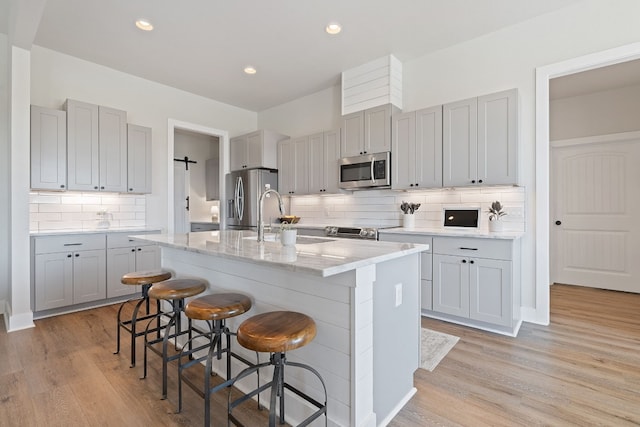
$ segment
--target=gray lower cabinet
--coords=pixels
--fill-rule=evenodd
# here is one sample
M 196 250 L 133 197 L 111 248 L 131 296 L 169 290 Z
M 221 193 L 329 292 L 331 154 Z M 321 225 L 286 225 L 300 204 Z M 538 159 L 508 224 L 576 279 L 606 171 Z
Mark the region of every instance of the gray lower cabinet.
M 105 234 L 95 234 L 93 235 L 74 235 L 34 238 L 33 244 L 34 258 L 34 277 L 35 311 L 40 311 L 104 299 L 106 295 L 106 267 Z
M 160 268 L 160 251 L 158 246 L 141 242 L 130 238 L 127 233 L 109 233 L 107 237 L 107 297 L 110 298 L 134 294 L 140 292 L 140 286 L 122 285 L 121 280 L 122 276 L 127 273 L 137 271 L 146 271 Z
M 98 301 L 135 293 L 137 287 L 120 285 L 120 277 L 127 272 L 160 268 L 159 247 L 151 244 L 136 244 L 128 237 L 129 233 L 98 233 L 96 234 L 74 234 L 51 236 L 32 237 L 32 281 L 34 311 L 38 312 Z M 135 234 L 145 234 L 140 231 Z
M 435 237 L 433 243 L 433 313 L 450 315 L 460 319 L 467 319 L 506 328 L 506 332 L 515 327 L 520 318 L 520 298 L 519 287 L 514 279 L 514 259 L 520 258 L 515 255 L 518 247 L 514 240 L 471 238 Z
M 66 112 L 31 105 L 31 135 L 30 139 L 31 145 L 31 188 L 37 190 L 66 190 L 67 157 Z

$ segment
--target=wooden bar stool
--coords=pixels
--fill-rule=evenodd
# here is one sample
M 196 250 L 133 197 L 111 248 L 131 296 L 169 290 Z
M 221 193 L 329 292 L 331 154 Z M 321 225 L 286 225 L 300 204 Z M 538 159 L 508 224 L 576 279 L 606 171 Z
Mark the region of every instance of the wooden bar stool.
M 235 357 L 249 366 L 255 365 L 231 351 L 231 336 L 234 335 L 225 324 L 226 319 L 240 315 L 251 309 L 252 305 L 251 299 L 245 295 L 236 293 L 215 293 L 193 299 L 185 306 L 185 313 L 188 319 L 206 321 L 209 327 L 209 331 L 191 338 L 192 342 L 201 338 L 206 338 L 207 342 L 201 346 L 195 347 L 184 345 L 178 362 L 179 381 L 178 386 L 178 413 L 182 408 L 182 385 L 183 381 L 204 398 L 204 426 L 210 426 L 210 395 L 231 384 L 231 358 Z M 211 385 L 212 366 L 214 357 L 220 360 L 226 352 L 226 381 L 213 387 Z M 205 360 L 204 385 L 194 383 L 185 376 L 183 371 Z M 194 358 L 193 353 L 208 348 L 207 354 L 198 358 Z M 226 346 L 222 346 L 223 334 L 226 338 Z M 189 359 L 186 363 L 182 364 L 184 359 Z
M 155 283 L 170 279 L 172 276 L 171 272 L 160 270 L 155 270 L 151 271 L 144 271 L 128 273 L 122 276 L 121 283 L 125 285 L 142 285 L 141 298 L 131 299 L 126 301 L 121 304 L 117 314 L 117 347 L 114 355 L 120 353 L 120 346 L 121 328 L 130 333 L 131 337 L 131 361 L 130 366 L 134 368 L 136 360 L 136 348 L 135 341 L 137 337 L 144 335 L 145 331 L 138 331 L 136 327 L 138 321 L 143 321 L 147 319 L 154 318 L 160 310 L 160 302 L 156 303 L 156 313 L 152 314 L 150 312 L 148 290 Z M 128 303 L 137 300 L 130 320 L 122 320 L 121 316 L 123 309 Z M 146 307 L 146 315 L 142 317 L 138 317 L 138 312 L 144 303 Z
M 144 366 L 142 378 L 146 378 L 147 372 L 147 351 L 148 349 L 162 357 L 162 399 L 166 399 L 167 395 L 167 367 L 168 363 L 179 358 L 180 352 L 173 355 L 168 355 L 168 345 L 170 338 L 175 340 L 175 349 L 178 350 L 178 337 L 187 334 L 189 341 L 192 337 L 192 326 L 191 319 L 188 319 L 188 328 L 183 331 L 181 318 L 185 305 L 185 298 L 191 297 L 201 293 L 207 288 L 207 283 L 200 279 L 187 278 L 183 279 L 172 279 L 156 283 L 152 285 L 148 292 L 149 297 L 169 302 L 172 308 L 171 311 L 156 314 L 158 319 L 163 315 L 170 317 L 166 326 L 163 326 L 164 332 L 163 337 L 149 340 L 149 332 L 155 331 L 149 328 L 154 321 L 153 317 L 149 322 L 145 330 L 144 338 L 145 342 L 144 353 Z M 154 344 L 162 343 L 161 350 L 157 349 Z M 170 333 L 173 327 L 174 332 Z
M 303 346 L 312 341 L 316 334 L 316 324 L 309 316 L 301 313 L 289 311 L 275 311 L 254 316 L 244 321 L 239 327 L 237 333 L 237 339 L 239 344 L 248 349 L 258 352 L 267 352 L 271 353 L 270 361 L 247 368 L 238 375 L 232 384 L 262 367 L 272 365 L 274 369 L 272 380 L 253 391 L 233 401 L 229 397 L 228 412 L 229 421 L 235 425 L 241 425 L 232 413 L 235 407 L 270 387 L 271 388 L 269 421 L 269 427 L 276 427 L 276 397 L 279 398 L 279 423 L 284 425 L 285 403 L 285 388 L 313 405 L 318 409 L 298 425 L 305 426 L 324 414 L 327 425 L 326 410 L 327 395 L 325 383 L 319 373 L 313 368 L 307 365 L 286 360 L 286 352 Z M 319 402 L 310 396 L 292 386 L 284 381 L 284 365 L 298 367 L 310 371 L 319 379 L 324 391 L 324 403 Z

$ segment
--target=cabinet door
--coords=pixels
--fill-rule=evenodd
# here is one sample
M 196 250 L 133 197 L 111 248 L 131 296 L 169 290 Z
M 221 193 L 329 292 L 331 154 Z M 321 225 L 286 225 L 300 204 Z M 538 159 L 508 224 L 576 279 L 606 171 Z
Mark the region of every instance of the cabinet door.
M 326 166 L 324 142 L 324 133 L 319 133 L 309 136 L 308 143 L 308 192 L 311 194 L 320 194 L 324 192 L 325 188 L 325 172 Z
M 477 98 L 475 98 L 443 105 L 443 183 L 444 187 L 475 185 L 477 180 Z
M 482 180 L 484 184 L 518 184 L 518 178 L 518 94 L 517 89 L 514 89 L 480 97 L 478 99 L 478 180 Z
M 267 167 L 263 163 L 263 133 L 260 131 L 247 135 L 246 158 L 245 167 L 248 168 Z
M 470 259 L 469 263 L 470 271 L 470 298 L 469 317 L 472 319 L 505 326 L 511 326 L 512 320 L 512 302 L 511 261 L 484 259 Z
M 335 130 L 324 132 L 324 157 L 324 189 L 323 193 L 339 193 L 339 167 L 338 162 L 340 158 L 340 145 L 341 133 L 339 128 Z
M 73 303 L 75 304 L 93 301 L 106 298 L 106 254 L 104 249 L 100 250 L 80 251 L 73 253 Z
M 73 302 L 73 254 L 70 252 L 62 252 L 60 253 L 52 253 L 40 254 L 35 256 L 35 276 L 34 280 L 35 286 L 35 311 L 39 311 L 71 305 Z
M 341 157 L 357 156 L 363 154 L 364 148 L 364 111 L 358 112 L 343 116 L 342 120 L 341 137 Z
M 442 120 L 442 106 L 438 106 L 421 110 L 416 112 L 415 155 L 415 187 L 422 188 L 433 188 L 442 187 L 442 149 L 443 143 Z
M 68 190 L 87 191 L 99 191 L 99 167 L 98 106 L 68 99 L 65 104 L 67 113 L 67 186 Z
M 230 167 L 231 171 L 242 170 L 240 169 L 246 168 L 247 158 L 247 140 L 246 136 L 239 136 L 241 137 L 230 138 Z
M 136 271 L 147 271 L 159 269 L 161 267 L 160 252 L 160 248 L 156 245 L 137 246 L 136 249 L 135 255 L 136 261 Z
M 417 184 L 416 177 L 416 112 L 410 112 L 395 116 L 393 120 L 392 159 L 392 188 L 398 190 L 413 188 Z
M 127 192 L 127 133 L 126 112 L 110 108 L 99 106 L 99 159 L 100 165 L 99 174 L 100 190 L 114 192 Z
M 433 311 L 464 317 L 469 317 L 469 264 L 464 257 L 434 254 L 433 257 Z
M 152 128 L 129 124 L 127 127 L 127 163 L 128 167 L 127 180 L 128 193 L 151 193 L 151 181 L 152 177 L 151 173 L 152 151 Z
M 67 145 L 66 126 L 66 112 L 31 105 L 31 189 L 64 190 L 66 186 Z
M 308 173 L 308 154 L 309 140 L 306 136 L 293 141 L 293 173 L 291 195 L 302 195 L 307 194 L 309 190 Z
M 283 195 L 288 195 L 292 194 L 293 188 L 294 165 L 293 146 L 293 141 L 289 139 L 278 142 L 278 191 Z
M 375 153 L 391 151 L 391 104 L 386 105 L 365 110 L 364 115 L 364 154 L 371 153 Z
M 124 285 L 120 282 L 123 275 L 132 272 L 137 271 L 136 264 L 136 251 L 135 247 L 123 247 L 121 248 L 112 248 L 107 250 L 107 285 L 106 296 L 109 298 L 133 294 L 139 292 L 139 286 Z

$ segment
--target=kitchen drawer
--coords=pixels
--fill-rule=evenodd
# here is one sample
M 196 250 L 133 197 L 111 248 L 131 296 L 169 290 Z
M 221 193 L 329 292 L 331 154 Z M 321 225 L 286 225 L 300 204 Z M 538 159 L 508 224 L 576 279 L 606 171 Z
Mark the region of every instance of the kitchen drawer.
M 512 260 L 512 240 L 473 238 L 443 237 L 437 237 L 433 239 L 433 252 L 438 254 L 495 259 Z
M 76 234 L 69 235 L 38 237 L 34 237 L 34 248 L 35 254 L 53 253 L 60 252 L 69 252 L 85 250 L 104 250 L 106 246 L 105 234 L 88 234 L 84 235 Z
M 138 231 L 115 233 L 107 233 L 107 248 L 115 248 L 137 246 L 144 246 L 153 245 L 153 242 L 141 241 L 130 238 L 129 236 L 135 235 L 152 234 L 156 234 L 160 232 L 159 230 L 157 231 L 152 231 L 142 232 Z
M 191 222 L 190 227 L 190 231 L 192 232 L 205 231 L 214 231 L 219 230 L 220 227 L 218 223 L 206 222 Z
M 379 240 L 384 241 L 405 243 L 428 244 L 429 249 L 423 252 L 432 252 L 433 240 L 432 236 L 427 236 L 419 234 L 411 233 L 391 233 L 379 232 Z
M 432 280 L 432 254 L 425 251 L 421 253 L 421 279 Z

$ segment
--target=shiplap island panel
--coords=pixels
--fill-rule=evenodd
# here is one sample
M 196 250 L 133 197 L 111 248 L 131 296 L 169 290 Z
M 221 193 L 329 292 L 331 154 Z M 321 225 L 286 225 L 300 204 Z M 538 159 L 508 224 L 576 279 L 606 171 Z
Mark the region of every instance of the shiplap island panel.
M 328 407 L 328 425 L 333 426 L 369 426 L 386 425 L 416 391 L 413 385 L 413 375 L 420 362 L 420 252 L 429 249 L 427 245 L 299 236 L 296 247 L 285 247 L 275 241 L 257 242 L 255 231 L 216 231 L 183 234 L 143 235 L 138 238 L 156 243 L 162 247 L 162 267 L 173 270 L 177 276 L 194 276 L 206 279 L 210 283 L 207 292 L 234 291 L 250 294 L 255 304 L 248 313 L 230 320 L 228 326 L 234 331 L 245 318 L 264 312 L 276 310 L 291 310 L 306 313 L 316 321 L 318 334 L 311 344 L 286 354 L 289 360 L 306 363 L 318 369 L 326 382 L 329 396 Z M 287 380 L 316 399 L 321 399 L 321 386 L 310 377 L 292 368 L 287 371 Z M 311 409 L 294 396 L 287 395 L 286 417 L 289 424 L 297 425 Z M 248 377 L 237 385 L 243 392 L 255 388 L 255 378 Z M 234 342 L 234 348 L 248 358 L 255 359 L 254 353 L 244 351 Z M 216 368 L 223 373 L 225 368 L 223 359 Z M 242 366 L 234 364 L 233 372 L 238 373 Z M 269 372 L 261 373 L 268 382 Z M 268 391 L 262 396 L 268 403 Z M 316 420 L 321 426 L 325 420 Z

